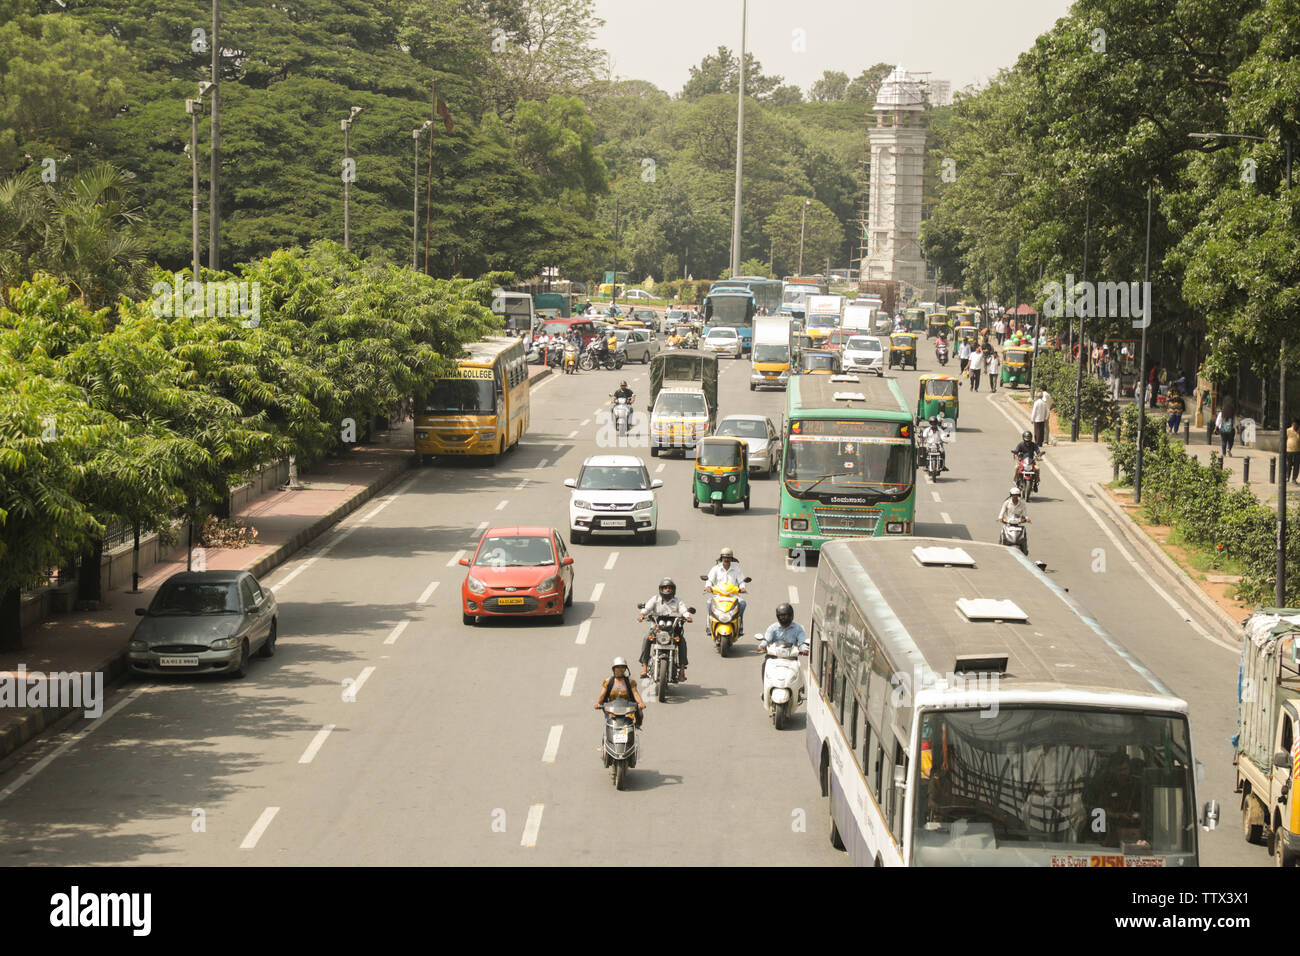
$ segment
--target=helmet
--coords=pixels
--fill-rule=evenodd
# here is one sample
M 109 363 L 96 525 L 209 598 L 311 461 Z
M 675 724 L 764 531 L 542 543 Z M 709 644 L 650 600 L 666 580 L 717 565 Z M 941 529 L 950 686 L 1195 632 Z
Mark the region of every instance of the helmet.
M 1026 441 L 1032 441 L 1032 435 L 1030 431 L 1026 430 L 1022 432 L 1022 439 Z
M 670 600 L 675 596 L 676 586 L 674 581 L 669 577 L 664 577 L 659 584 L 659 594 L 666 599 Z
M 733 561 L 737 560 L 734 553 L 733 549 L 729 547 L 724 547 L 720 550 L 718 560 L 721 561 L 724 557 Z
M 627 382 L 626 380 L 622 380 L 619 387 L 622 388 L 627 388 L 628 386 Z
M 783 602 L 776 607 L 775 611 L 776 619 L 783 627 L 788 626 L 793 622 L 794 612 L 792 605 L 788 603 Z
M 622 657 L 617 657 L 612 660 L 611 671 L 621 666 L 626 668 L 628 665 L 626 659 Z
M 935 415 L 932 415 L 929 420 L 929 424 L 935 427 L 939 427 L 939 416 Z
M 1009 489 L 1009 495 L 1018 497 L 1020 494 L 1020 490 L 1018 486 L 1014 486 Z

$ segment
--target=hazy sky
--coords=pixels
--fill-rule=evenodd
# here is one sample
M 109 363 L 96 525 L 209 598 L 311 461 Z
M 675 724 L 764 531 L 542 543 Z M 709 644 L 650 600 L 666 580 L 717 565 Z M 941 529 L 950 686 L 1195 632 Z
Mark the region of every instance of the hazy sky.
M 884 2 L 877 0 L 748 0 L 748 49 L 762 65 L 765 74 L 780 76 L 806 90 L 827 69 L 840 70 L 852 77 L 876 62 L 889 62 L 916 73 L 929 72 L 933 79 L 950 79 L 954 92 L 969 84 L 986 81 L 1001 68 L 1013 66 L 1018 56 L 1069 10 L 1069 0 L 923 0 Z M 679 93 L 694 65 L 720 45 L 739 50 L 742 0 L 595 0 L 596 13 L 607 22 L 595 40 L 612 54 L 615 76 L 647 80 L 671 94 Z M 795 52 L 796 30 L 804 31 L 806 52 Z

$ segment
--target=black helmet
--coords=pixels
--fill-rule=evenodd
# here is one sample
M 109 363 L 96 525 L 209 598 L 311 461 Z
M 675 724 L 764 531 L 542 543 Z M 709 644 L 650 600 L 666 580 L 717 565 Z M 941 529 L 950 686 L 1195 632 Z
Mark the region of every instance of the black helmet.
M 675 582 L 669 577 L 664 577 L 659 584 L 659 594 L 666 600 L 670 600 L 675 597 L 676 587 Z
M 777 621 L 784 627 L 788 626 L 793 622 L 794 616 L 794 611 L 791 604 L 783 602 L 776 607 L 775 612 Z
M 1026 430 L 1026 431 L 1022 432 L 1022 439 L 1026 441 L 1032 441 L 1032 435 L 1030 431 Z

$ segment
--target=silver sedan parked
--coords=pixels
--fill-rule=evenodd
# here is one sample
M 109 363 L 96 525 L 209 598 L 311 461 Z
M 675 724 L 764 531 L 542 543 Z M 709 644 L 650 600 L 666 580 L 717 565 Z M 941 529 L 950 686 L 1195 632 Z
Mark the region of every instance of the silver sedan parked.
M 756 471 L 769 478 L 775 475 L 780 466 L 781 454 L 781 437 L 769 418 L 760 415 L 746 414 L 729 415 L 719 423 L 714 435 L 740 438 L 747 444 L 747 465 L 750 472 Z
M 147 608 L 138 608 L 135 613 L 142 617 L 127 647 L 131 672 L 138 674 L 228 673 L 235 677 L 246 676 L 252 653 L 267 659 L 275 653 L 278 622 L 276 597 L 268 590 L 262 588 L 253 574 L 244 571 L 205 571 L 176 573 L 162 585 Z

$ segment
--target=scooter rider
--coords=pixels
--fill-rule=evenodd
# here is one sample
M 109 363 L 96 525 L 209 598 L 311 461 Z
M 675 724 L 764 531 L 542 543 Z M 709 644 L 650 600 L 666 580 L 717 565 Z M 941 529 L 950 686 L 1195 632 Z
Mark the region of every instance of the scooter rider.
M 643 622 L 647 617 L 668 616 L 680 617 L 689 622 L 693 620 L 682 600 L 676 597 L 676 584 L 669 576 L 660 581 L 657 594 L 646 602 L 637 619 Z M 684 633 L 679 642 L 679 666 L 678 681 L 686 680 L 687 654 L 687 643 Z M 651 640 L 647 639 L 643 642 L 640 658 L 642 678 L 647 677 Z
M 802 626 L 794 622 L 794 612 L 790 603 L 780 603 L 775 610 L 776 622 L 769 625 L 762 639 L 767 648 L 777 643 L 795 645 L 803 649 L 808 649 L 809 640 Z M 768 654 L 763 653 L 761 674 L 764 679 Z
M 594 706 L 599 711 L 607 701 L 615 700 L 634 701 L 637 707 L 635 724 L 639 729 L 644 717 L 645 702 L 640 693 L 636 681 L 631 679 L 628 664 L 624 658 L 616 657 L 612 663 L 612 676 L 602 681 L 602 690 Z
M 742 573 L 733 565 L 738 563 L 732 548 L 725 547 L 720 550 L 717 564 L 708 572 L 705 588 L 705 594 L 711 594 L 713 587 L 728 583 L 735 585 L 739 593 L 747 593 Z M 743 598 L 738 598 L 738 613 L 736 634 L 744 634 L 744 615 L 747 603 Z
M 1013 482 L 1017 482 L 1019 477 L 1019 460 L 1026 455 L 1033 457 L 1035 472 L 1035 488 L 1037 487 L 1038 467 L 1038 458 L 1041 454 L 1041 447 L 1034 442 L 1031 432 L 1025 430 L 1022 434 L 1022 441 L 1011 451 L 1017 462 L 1017 467 L 1013 475 Z
M 614 402 L 611 404 L 616 404 L 619 397 L 624 398 L 629 405 L 633 404 L 634 394 L 628 385 L 627 381 L 623 380 L 612 396 Z
M 1005 524 L 1009 518 L 1014 517 L 1021 519 L 1026 524 L 1031 521 L 1027 516 L 1027 505 L 1021 500 L 1019 488 L 1014 486 L 1008 491 L 1008 497 L 1003 503 L 998 516 L 999 523 Z M 1027 551 L 1027 528 L 1024 532 L 1025 547 Z
M 931 417 L 924 425 L 920 436 L 923 447 L 928 447 L 929 442 L 933 439 L 939 442 L 939 449 L 942 463 L 941 470 L 948 471 L 946 464 L 946 451 L 943 446 L 952 439 L 941 426 L 938 415 Z

